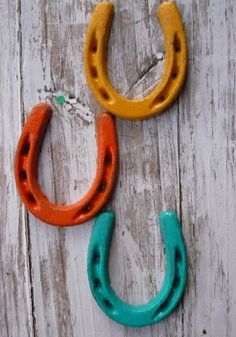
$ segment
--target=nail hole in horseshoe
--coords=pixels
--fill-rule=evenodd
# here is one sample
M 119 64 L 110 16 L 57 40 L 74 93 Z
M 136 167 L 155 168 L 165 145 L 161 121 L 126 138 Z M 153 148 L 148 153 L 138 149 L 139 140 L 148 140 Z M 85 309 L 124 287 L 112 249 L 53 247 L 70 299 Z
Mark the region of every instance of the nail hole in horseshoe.
M 91 53 L 95 54 L 97 52 L 98 46 L 98 41 L 96 37 L 96 32 L 93 32 L 91 39 L 91 43 L 89 48 Z
M 171 302 L 175 295 L 175 289 L 179 287 L 179 284 L 181 280 L 178 271 L 178 267 L 175 273 L 175 276 L 172 290 L 169 295 L 159 308 L 156 311 L 153 316 L 154 318 L 159 315 L 163 315 L 163 313 L 168 306 L 170 302 Z M 177 264 L 181 262 L 179 261 L 182 261 L 182 257 L 180 252 L 179 249 L 176 248 L 175 255 L 175 262 L 176 260 Z
M 177 276 L 176 274 L 173 285 L 176 289 L 179 285 L 180 281 L 180 279 L 178 275 Z
M 100 91 L 99 89 L 101 95 L 105 100 L 109 100 L 110 98 L 108 93 L 107 93 L 105 89 L 101 88 L 100 87 Z
M 88 204 L 84 206 L 82 210 L 82 213 L 87 213 L 91 211 L 92 207 L 90 204 Z
M 100 259 L 100 253 L 97 251 L 95 251 L 93 255 L 93 263 L 99 263 Z
M 21 181 L 22 180 L 23 181 L 27 179 L 27 174 L 25 170 L 23 169 L 21 170 L 19 176 Z
M 153 101 L 150 106 L 151 110 L 152 109 L 156 107 L 156 105 L 158 105 L 164 102 L 166 98 L 164 95 L 165 94 L 160 94 L 162 95 L 158 95 Z
M 174 49 L 176 52 L 180 52 L 181 50 L 181 43 L 179 37 L 177 33 L 175 33 L 174 38 Z
M 106 182 L 101 182 L 100 186 L 99 187 L 99 192 L 104 192 L 106 188 Z
M 91 48 L 91 51 L 94 53 L 98 52 L 97 51 L 97 45 L 93 45 Z
M 178 75 L 178 71 L 179 69 L 177 65 L 175 63 L 172 69 L 172 74 L 171 75 L 173 79 L 177 77 Z
M 29 202 L 32 204 L 36 204 L 36 200 L 32 193 L 28 193 L 27 197 Z
M 104 164 L 107 166 L 110 166 L 112 163 L 112 153 L 110 148 L 107 148 L 105 154 Z
M 96 53 L 97 51 L 97 40 L 95 34 L 95 32 L 91 40 L 90 50 L 92 53 Z
M 104 303 L 105 305 L 108 309 L 112 309 L 113 307 L 113 306 L 109 300 L 108 299 L 104 299 Z
M 100 288 L 101 286 L 101 282 L 97 277 L 94 281 L 94 288 Z
M 182 261 L 182 257 L 180 251 L 177 249 L 176 248 L 175 257 L 176 262 L 181 262 Z
M 93 78 L 97 78 L 98 77 L 97 68 L 94 66 L 92 66 L 90 70 L 91 70 L 91 74 Z
M 154 319 L 156 316 L 163 315 L 163 313 L 168 306 L 169 304 L 172 300 L 175 295 L 174 288 L 172 288 L 172 290 L 169 295 L 166 299 L 156 311 L 154 312 L 153 317 Z
M 30 144 L 28 141 L 24 143 L 21 150 L 21 155 L 26 156 L 29 154 L 30 148 Z

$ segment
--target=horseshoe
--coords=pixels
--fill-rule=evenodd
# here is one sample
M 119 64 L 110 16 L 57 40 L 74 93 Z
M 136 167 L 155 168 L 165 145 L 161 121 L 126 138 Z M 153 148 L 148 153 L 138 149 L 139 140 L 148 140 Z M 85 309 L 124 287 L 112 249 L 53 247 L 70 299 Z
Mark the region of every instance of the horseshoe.
M 157 13 L 159 17 L 164 36 L 165 58 L 166 56 L 164 71 L 163 75 L 159 83 L 151 93 L 142 99 L 137 99 L 133 100 L 123 97 L 114 89 L 109 80 L 106 66 L 108 42 L 113 16 L 113 4 L 104 2 L 99 3 L 96 7 L 90 22 L 87 34 L 85 46 L 85 70 L 87 79 L 89 86 L 100 105 L 113 114 L 121 118 L 133 120 L 150 118 L 165 111 L 173 102 L 178 96 L 182 88 L 186 76 L 187 64 L 187 44 L 184 29 L 178 9 L 175 3 L 168 1 L 159 5 Z
M 166 262 L 166 274 L 163 285 L 158 295 L 152 299 L 147 304 L 134 306 L 128 304 L 119 299 L 111 287 L 108 272 L 109 258 L 109 254 L 112 236 L 115 220 L 115 216 L 113 212 L 104 212 L 97 216 L 92 232 L 89 247 L 87 266 L 89 283 L 93 296 L 100 307 L 105 314 L 115 321 L 126 326 L 141 327 L 154 324 L 163 319 L 173 311 L 179 302 L 183 294 L 187 278 L 187 261 L 186 250 L 181 228 L 176 213 L 171 211 L 167 211 L 160 214 L 160 228 L 165 250 Z
M 61 226 L 77 225 L 86 222 L 98 213 L 109 199 L 116 180 L 118 165 L 118 147 L 116 134 L 115 123 L 111 115 L 107 113 L 99 114 L 96 123 L 97 141 L 98 155 L 96 176 L 89 191 L 80 201 L 68 206 L 60 205 L 50 202 L 42 192 L 37 181 L 37 172 L 38 158 L 47 126 L 51 117 L 52 111 L 50 106 L 43 103 L 35 106 L 29 116 L 23 129 L 17 148 L 15 162 L 15 177 L 18 190 L 24 204 L 31 213 L 40 220 L 52 225 Z

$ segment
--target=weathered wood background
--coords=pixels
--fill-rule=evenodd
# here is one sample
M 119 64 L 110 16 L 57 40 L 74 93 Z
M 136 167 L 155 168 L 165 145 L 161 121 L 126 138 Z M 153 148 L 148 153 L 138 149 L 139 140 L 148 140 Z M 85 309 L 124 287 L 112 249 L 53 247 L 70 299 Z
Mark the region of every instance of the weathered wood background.
M 93 115 L 101 110 L 88 90 L 83 68 L 83 49 L 87 25 L 97 0 L 0 0 L 0 201 L 0 337 L 7 337 L 65 337 L 199 337 L 205 335 L 212 337 L 236 337 L 236 121 L 235 117 L 236 49 L 236 0 L 177 0 L 187 33 L 189 50 L 189 68 L 186 84 L 178 101 L 164 115 L 145 121 L 132 122 L 117 120 L 120 151 L 120 171 L 116 190 L 107 208 L 116 211 L 117 222 L 112 244 L 110 269 L 112 284 L 119 296 L 133 304 L 147 302 L 160 288 L 164 275 L 164 263 L 163 248 L 156 220 L 158 214 L 167 208 L 176 209 L 181 219 L 189 257 L 189 282 L 183 301 L 174 313 L 158 325 L 140 329 L 128 328 L 118 325 L 103 314 L 91 296 L 86 273 L 87 250 L 93 221 L 78 227 L 63 229 L 52 227 L 38 221 L 25 210 L 17 194 L 13 173 L 14 154 L 23 123 L 33 105 L 46 100 L 54 105 L 54 114 L 46 136 L 40 159 L 39 176 L 41 186 L 50 199 L 65 204 L 75 201 L 86 192 L 94 177 L 96 164 L 96 147 Z M 161 76 L 164 60 L 162 35 L 155 11 L 160 0 L 114 0 L 116 14 L 114 19 L 109 48 L 109 74 L 115 87 L 128 97 L 140 96 L 150 91 Z M 65 95 L 68 102 L 61 107 L 56 104 L 55 97 L 60 94 Z

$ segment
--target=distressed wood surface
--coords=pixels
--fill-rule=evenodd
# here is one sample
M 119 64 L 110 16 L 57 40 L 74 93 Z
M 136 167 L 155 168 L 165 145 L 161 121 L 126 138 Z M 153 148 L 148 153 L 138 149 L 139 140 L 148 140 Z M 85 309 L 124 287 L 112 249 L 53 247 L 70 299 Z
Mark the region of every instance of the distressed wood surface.
M 173 314 L 157 325 L 145 328 L 129 328 L 118 325 L 103 314 L 91 296 L 86 273 L 87 250 L 93 220 L 81 226 L 64 229 L 52 227 L 38 221 L 25 210 L 18 197 L 13 175 L 13 159 L 18 139 L 25 119 L 33 106 L 40 101 L 50 102 L 54 108 L 54 113 L 45 138 L 39 165 L 39 178 L 42 188 L 51 200 L 65 205 L 77 200 L 87 191 L 95 175 L 96 161 L 96 145 L 94 123 L 95 114 L 101 111 L 88 89 L 83 68 L 83 48 L 87 25 L 94 7 L 98 1 L 0 0 L 0 35 L 1 39 L 0 58 L 0 202 L 0 337 L 101 337 L 197 337 L 201 336 L 220 337 L 235 337 L 236 331 L 236 225 L 236 157 L 235 104 L 236 0 L 206 1 L 177 1 L 186 29 L 189 48 L 189 68 L 186 84 L 178 101 L 161 116 L 145 121 L 130 122 L 116 119 L 120 153 L 120 168 L 117 187 L 107 208 L 116 211 L 116 226 L 113 238 L 109 269 L 112 285 L 120 297 L 132 304 L 140 304 L 148 301 L 160 289 L 164 276 L 164 253 L 156 218 L 161 211 L 168 208 L 176 210 L 181 220 L 188 250 L 189 266 L 189 282 L 183 301 Z M 139 97 L 148 93 L 161 77 L 164 61 L 162 34 L 156 16 L 156 6 L 161 2 L 154 0 L 114 0 L 115 12 L 109 47 L 109 75 L 115 87 L 127 97 Z M 66 97 L 66 103 L 60 108 L 55 99 L 60 93 Z

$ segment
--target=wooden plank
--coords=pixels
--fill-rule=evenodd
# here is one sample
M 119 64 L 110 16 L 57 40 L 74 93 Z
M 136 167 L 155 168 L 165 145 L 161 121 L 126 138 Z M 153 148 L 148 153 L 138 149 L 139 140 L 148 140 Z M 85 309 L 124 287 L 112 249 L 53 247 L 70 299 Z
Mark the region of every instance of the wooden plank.
M 31 311 L 31 295 L 27 233 L 27 227 L 23 218 L 24 211 L 20 204 L 19 199 L 17 195 L 13 172 L 13 165 L 14 153 L 20 132 L 21 126 L 21 89 L 20 85 L 21 75 L 20 58 L 21 50 L 20 11 L 21 13 L 20 5 L 17 1 L 11 2 L 3 0 L 0 4 L 1 21 L 0 22 L 0 79 L 0 158 L 0 241 L 0 333 L 1 337 L 17 336 L 21 337 L 32 336 L 33 332 L 33 323 Z
M 33 277 L 35 326 L 37 336 L 75 336 L 76 334 L 94 336 L 94 327 L 91 323 L 92 317 L 91 297 L 87 281 L 86 268 L 87 243 L 91 229 L 89 225 L 67 229 L 58 229 L 45 225 L 30 216 L 29 221 L 32 250 L 32 273 Z M 24 73 L 23 71 L 25 111 L 28 112 L 33 105 L 40 100 L 48 100 L 55 104 L 54 96 L 60 93 L 69 95 L 74 93 L 82 102 L 87 90 L 83 84 L 84 79 L 81 75 L 83 67 L 82 60 L 83 40 L 79 38 L 85 31 L 85 15 L 86 7 L 79 4 L 71 6 L 57 2 L 45 4 L 40 1 L 34 3 L 24 2 L 23 7 L 22 30 L 25 54 L 23 55 Z M 39 167 L 39 176 L 42 187 L 49 198 L 60 203 L 68 203 L 81 197 L 87 189 L 95 173 L 95 167 L 96 153 L 94 131 L 94 122 L 90 126 L 84 115 L 84 107 L 79 103 L 71 111 L 71 106 L 66 104 L 65 108 L 60 109 L 56 106 L 44 144 Z
M 208 2 L 203 7 L 201 2 L 194 0 L 192 8 L 185 5 L 184 12 L 189 39 L 190 63 L 187 85 L 180 100 L 180 168 L 183 223 L 189 250 L 189 285 L 184 304 L 185 311 L 184 322 L 184 336 L 234 336 L 236 331 L 235 318 L 236 309 L 235 294 L 235 282 L 236 272 L 234 266 L 236 252 L 235 243 L 235 189 L 235 127 L 234 123 L 235 115 L 235 16 L 236 6 L 235 1 Z
M 62 230 L 45 225 L 30 216 L 29 221 L 32 250 L 32 268 L 35 316 L 35 332 L 37 336 L 75 336 L 79 330 L 81 335 L 93 335 L 93 326 L 85 317 L 92 314 L 90 302 L 88 296 L 89 292 L 86 273 L 86 253 L 84 236 L 88 241 L 90 226 Z M 82 30 L 83 12 L 80 7 L 76 8 L 76 13 L 80 14 L 80 20 L 69 13 L 70 7 L 59 2 L 43 3 L 39 1 L 34 3 L 24 2 L 22 10 L 22 31 L 24 44 L 23 48 L 26 52 L 23 56 L 23 62 L 25 66 L 23 71 L 25 111 L 28 112 L 32 106 L 40 100 L 51 100 L 57 93 L 70 94 L 75 92 L 74 86 L 80 85 L 82 62 L 82 52 L 83 41 L 78 38 Z M 94 131 L 94 125 L 89 126 L 80 112 L 82 106 L 78 104 L 78 109 L 69 110 L 71 106 L 67 105 L 68 110 L 56 107 L 48 132 L 46 136 L 39 167 L 40 184 L 49 198 L 60 203 L 68 203 L 80 197 L 86 189 L 88 184 L 95 174 L 94 167 L 94 158 L 95 148 L 90 154 L 92 161 L 87 155 L 88 146 L 86 142 L 91 142 L 91 147 L 95 146 Z M 79 95 L 83 96 L 82 91 L 78 91 Z M 75 36 L 78 43 L 73 42 Z M 86 157 L 87 163 L 81 159 Z M 67 53 L 72 53 L 68 58 Z M 90 132 L 93 138 L 89 137 Z

